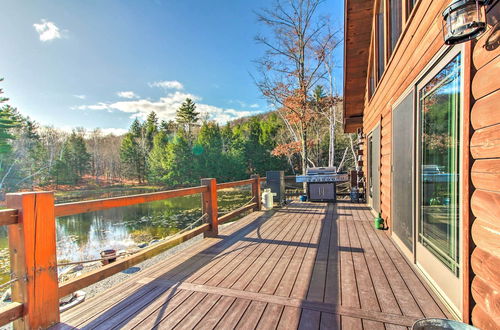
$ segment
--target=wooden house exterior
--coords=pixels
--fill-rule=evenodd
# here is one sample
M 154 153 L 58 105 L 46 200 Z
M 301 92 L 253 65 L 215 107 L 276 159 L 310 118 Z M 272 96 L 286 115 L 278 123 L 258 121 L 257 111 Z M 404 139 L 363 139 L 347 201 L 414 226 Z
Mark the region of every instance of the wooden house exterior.
M 487 8 L 488 24 L 486 32 L 476 39 L 452 46 L 444 45 L 442 11 L 449 5 L 450 0 L 345 0 L 344 127 L 347 132 L 361 132 L 364 143 L 363 159 L 367 199 L 374 212 L 381 213 L 389 228 L 388 232 L 408 259 L 425 278 L 456 318 L 484 329 L 500 329 L 500 76 L 500 1 L 491 1 Z

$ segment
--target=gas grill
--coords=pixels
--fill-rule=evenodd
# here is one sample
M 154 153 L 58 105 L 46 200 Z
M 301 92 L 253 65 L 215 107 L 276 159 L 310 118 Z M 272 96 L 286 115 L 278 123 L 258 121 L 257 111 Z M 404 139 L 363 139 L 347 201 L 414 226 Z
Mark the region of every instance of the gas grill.
M 348 174 L 342 173 L 337 173 L 336 168 L 334 167 L 318 167 L 314 168 L 308 168 L 305 175 L 296 176 L 296 182 L 307 182 L 307 192 L 308 200 L 314 202 L 336 202 L 336 182 L 344 182 L 349 180 Z

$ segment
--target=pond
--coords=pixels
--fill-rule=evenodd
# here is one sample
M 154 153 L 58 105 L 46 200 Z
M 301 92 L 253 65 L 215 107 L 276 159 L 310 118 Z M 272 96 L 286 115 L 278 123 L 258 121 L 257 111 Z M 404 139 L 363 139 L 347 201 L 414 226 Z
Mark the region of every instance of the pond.
M 135 248 L 139 245 L 170 236 L 185 228 L 201 217 L 201 198 L 200 194 L 112 209 L 56 218 L 57 242 L 57 253 L 58 263 L 96 259 L 100 257 L 100 252 L 106 249 L 124 250 Z M 251 188 L 243 187 L 239 189 L 231 189 L 218 191 L 218 204 L 220 213 L 224 213 L 237 208 L 247 203 L 251 198 Z M 9 279 L 8 242 L 6 227 L 0 227 L 0 284 L 4 283 Z M 85 199 L 103 198 L 103 193 L 99 192 L 94 195 L 85 194 Z M 57 203 L 71 201 L 75 199 L 59 198 Z M 131 194 L 137 194 L 138 190 L 133 190 Z M 117 195 L 107 193 L 106 197 Z M 128 195 L 122 189 L 122 195 Z

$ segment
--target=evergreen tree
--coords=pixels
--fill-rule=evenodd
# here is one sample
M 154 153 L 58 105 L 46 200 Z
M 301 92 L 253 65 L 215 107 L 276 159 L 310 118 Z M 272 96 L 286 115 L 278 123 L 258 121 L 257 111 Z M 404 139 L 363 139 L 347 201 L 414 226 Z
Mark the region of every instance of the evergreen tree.
M 3 89 L 0 88 L 0 156 L 7 154 L 11 151 L 11 146 L 10 141 L 14 138 L 10 131 L 12 128 L 20 126 L 16 116 L 16 109 L 4 103 L 8 101 L 8 98 L 2 97 Z M 2 82 L 4 78 L 0 78 L 0 82 Z
M 124 166 L 124 173 L 126 177 L 137 179 L 139 183 L 144 183 L 147 176 L 148 167 L 147 158 L 152 146 L 152 141 L 151 144 L 151 148 L 147 135 L 147 123 L 141 124 L 137 118 L 136 118 L 131 125 L 129 132 L 124 137 L 120 149 L 120 158 Z M 153 119 L 150 123 L 154 123 Z M 155 124 L 151 124 L 152 128 Z M 157 116 L 155 115 L 150 117 Z
M 191 140 L 192 136 L 191 135 L 191 126 L 195 124 L 199 121 L 199 114 L 196 110 L 196 106 L 194 102 L 190 98 L 186 98 L 185 102 L 182 103 L 181 107 L 177 110 L 176 115 L 176 119 L 179 124 L 184 126 L 185 131 L 186 129 L 188 139 Z
M 158 123 L 158 118 L 155 112 L 153 110 L 148 116 L 144 126 L 146 136 L 148 152 L 149 151 L 153 148 L 153 141 L 154 137 L 158 132 L 159 128 Z
M 143 131 L 143 127 L 139 120 L 136 117 L 131 125 L 129 132 L 135 137 L 138 138 L 142 136 Z
M 199 183 L 200 177 L 197 172 L 198 167 L 196 163 L 196 158 L 193 158 L 192 149 L 184 131 L 180 130 L 175 137 L 172 142 L 167 145 L 167 156 L 165 170 L 166 170 L 165 181 L 168 185 L 191 185 Z
M 177 125 L 173 120 L 169 120 L 168 122 L 164 120 L 162 120 L 160 124 L 160 128 L 159 129 L 164 132 L 169 136 L 173 135 L 176 131 Z
M 142 151 L 138 143 L 137 144 L 137 139 L 132 132 L 126 134 L 122 141 L 120 149 L 120 157 L 122 162 L 124 166 L 124 173 L 126 177 L 137 179 L 139 183 L 143 183 L 145 176 L 145 169 L 144 156 Z
M 153 143 L 153 148 L 149 154 L 148 161 L 148 181 L 157 184 L 164 183 L 166 179 L 165 177 L 167 173 L 167 146 L 169 141 L 169 137 L 166 131 L 161 130 L 154 136 Z
M 203 177 L 213 177 L 220 178 L 224 173 L 224 159 L 222 145 L 222 138 L 219 126 L 213 122 L 205 122 L 201 128 L 197 139 L 197 143 L 193 149 L 198 160 L 197 164 L 199 168 L 199 174 Z
M 88 173 L 90 166 L 91 155 L 87 151 L 85 142 L 82 134 L 77 134 L 74 130 L 65 143 L 64 142 L 61 158 L 56 163 L 54 169 L 57 173 L 54 174 L 57 184 L 75 184 L 79 182 L 84 175 Z
M 280 125 L 277 116 L 269 116 L 266 121 L 255 117 L 251 119 L 243 125 L 242 130 L 244 144 L 245 156 L 249 174 L 253 173 L 257 174 L 264 175 L 266 171 L 273 169 L 287 168 L 285 158 L 273 156 L 271 152 L 275 147 L 277 145 L 275 137 Z

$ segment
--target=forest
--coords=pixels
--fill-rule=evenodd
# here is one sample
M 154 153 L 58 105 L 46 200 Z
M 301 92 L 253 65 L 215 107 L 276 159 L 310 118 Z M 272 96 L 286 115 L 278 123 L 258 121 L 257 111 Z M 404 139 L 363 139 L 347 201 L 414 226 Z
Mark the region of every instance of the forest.
M 100 129 L 88 130 L 76 127 L 71 133 L 48 126 L 42 126 L 29 118 L 22 115 L 21 111 L 8 104 L 8 98 L 0 99 L 0 188 L 2 193 L 33 189 L 73 189 L 91 184 L 101 186 L 128 184 L 138 185 L 149 184 L 171 187 L 194 185 L 199 183 L 200 178 L 213 177 L 222 182 L 247 178 L 252 174 L 265 175 L 266 170 L 285 170 L 289 175 L 301 172 L 300 150 L 290 145 L 288 128 L 277 111 L 241 119 L 221 125 L 215 122 L 201 119 L 194 102 L 188 99 L 179 108 L 173 121 L 162 120 L 152 111 L 144 122 L 135 118 L 126 134 L 120 136 L 104 135 Z M 309 166 L 327 166 L 329 161 L 330 138 L 327 133 L 329 123 L 326 116 L 317 116 L 309 125 Z M 351 154 L 352 139 L 342 133 L 341 121 L 337 120 L 335 131 L 335 164 L 343 163 L 345 168 L 352 166 L 354 158 Z M 342 110 L 338 106 L 339 117 Z

